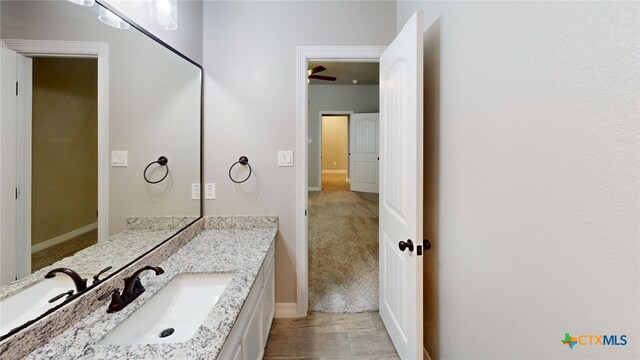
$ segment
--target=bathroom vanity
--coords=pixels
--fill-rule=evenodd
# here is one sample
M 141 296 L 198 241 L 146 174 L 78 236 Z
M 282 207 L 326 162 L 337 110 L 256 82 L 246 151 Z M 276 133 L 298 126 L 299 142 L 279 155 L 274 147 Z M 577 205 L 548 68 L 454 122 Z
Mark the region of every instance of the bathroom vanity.
M 27 359 L 54 359 L 59 358 L 96 359 L 109 358 L 116 353 L 120 358 L 135 359 L 183 359 L 190 358 L 255 360 L 262 358 L 275 310 L 275 237 L 277 230 L 277 218 L 273 216 L 259 217 L 214 217 L 201 219 L 194 226 L 202 226 L 202 230 L 189 241 L 158 264 L 165 272 L 157 276 L 152 272 L 147 272 L 139 278 L 147 290 L 128 306 L 115 313 L 107 313 L 109 300 L 103 301 L 97 309 L 51 340 L 26 356 Z M 126 336 L 115 341 L 109 339 L 122 327 L 135 327 L 134 332 L 143 332 L 153 328 L 154 317 L 136 316 L 137 312 L 143 312 L 146 306 L 156 306 L 157 318 L 163 318 L 164 310 L 157 304 L 153 304 L 154 295 L 162 296 L 162 290 L 173 281 L 183 277 L 203 275 L 220 275 L 228 280 L 219 298 L 204 300 L 204 306 L 211 301 L 216 301 L 211 310 L 206 312 L 192 337 L 188 339 L 180 338 L 181 326 L 175 325 L 173 334 L 161 338 L 161 331 L 152 339 Z M 121 288 L 120 282 L 110 282 L 99 287 L 98 294 L 107 293 L 116 287 Z M 197 305 L 192 309 L 171 309 L 167 306 L 165 311 L 197 312 Z M 174 320 L 169 316 L 161 326 L 169 328 Z
M 63 144 L 78 138 L 96 137 L 98 143 L 89 147 L 96 160 L 86 172 L 97 173 L 97 189 L 82 193 L 79 202 L 92 201 L 88 214 L 91 224 L 75 225 L 39 239 L 34 229 L 40 229 L 34 209 L 45 201 L 30 195 L 31 186 L 3 181 L 2 204 L 17 205 L 14 218 L 2 219 L 0 297 L 0 308 L 21 315 L 0 326 L 0 359 L 193 359 L 261 359 L 275 312 L 275 256 L 276 216 L 220 216 L 203 218 L 203 200 L 192 191 L 202 185 L 202 66 L 152 36 L 135 22 L 119 17 L 116 10 L 97 1 L 93 6 L 82 6 L 66 1 L 1 1 L 3 73 L 3 93 L 12 95 L 20 83 L 16 101 L 1 104 L 23 109 L 30 108 L 29 84 L 37 92 L 36 82 L 28 80 L 42 58 L 91 58 L 95 66 L 95 114 L 81 118 L 97 127 L 93 132 L 60 131 Z M 25 150 L 32 141 L 28 125 L 15 125 L 16 143 L 10 146 L 3 142 L 2 153 L 16 152 L 16 164 L 26 164 L 23 169 L 3 161 L 2 175 L 11 173 L 28 185 L 32 179 L 50 179 L 42 172 L 28 173 L 31 155 Z M 70 242 L 89 228 L 96 230 L 97 242 L 72 256 L 54 260 L 39 271 L 31 267 L 32 252 L 41 251 L 60 243 Z M 73 216 L 66 215 L 64 203 L 80 190 L 49 186 L 47 191 L 62 197 L 44 218 L 57 226 Z M 23 115 L 3 117 L 3 123 L 24 124 L 43 120 L 58 130 L 62 126 L 49 116 L 27 117 L 28 111 L 15 112 Z M 79 178 L 79 172 L 55 165 L 56 173 Z M 71 77 L 78 68 L 70 65 L 65 74 Z M 9 58 L 20 66 L 4 66 Z M 118 304 L 118 293 L 128 300 Z M 118 20 L 118 26 L 109 23 L 108 19 Z M 7 224 L 18 224 L 10 232 Z

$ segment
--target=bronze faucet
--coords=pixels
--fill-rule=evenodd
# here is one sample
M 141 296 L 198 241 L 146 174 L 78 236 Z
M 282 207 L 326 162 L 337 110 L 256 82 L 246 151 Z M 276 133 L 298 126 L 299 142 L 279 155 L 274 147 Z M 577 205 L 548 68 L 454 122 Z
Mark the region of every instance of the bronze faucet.
M 56 273 L 62 273 L 70 277 L 73 281 L 76 289 L 76 293 L 81 293 L 87 289 L 87 279 L 83 279 L 74 271 L 70 269 L 66 268 L 57 268 L 48 272 L 45 276 L 45 278 L 52 278 L 56 276 Z
M 136 271 L 129 277 L 125 278 L 124 283 L 124 288 L 120 294 L 119 289 L 115 289 L 108 292 L 99 297 L 99 300 L 104 300 L 111 294 L 111 302 L 107 310 L 108 313 L 113 313 L 121 310 L 142 294 L 145 290 L 139 278 L 141 273 L 147 270 L 153 270 L 157 276 L 165 273 L 162 268 L 155 266 L 146 266 Z

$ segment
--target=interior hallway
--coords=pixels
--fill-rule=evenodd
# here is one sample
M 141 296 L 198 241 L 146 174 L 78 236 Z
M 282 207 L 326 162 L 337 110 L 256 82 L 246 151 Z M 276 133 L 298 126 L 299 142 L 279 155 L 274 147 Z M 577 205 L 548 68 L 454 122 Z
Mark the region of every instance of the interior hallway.
M 378 310 L 378 194 L 362 193 L 346 191 L 309 192 L 308 252 L 309 256 L 309 311 L 336 313 L 351 313 Z
M 350 191 L 350 185 L 347 181 L 347 177 L 346 173 L 322 173 L 322 191 Z

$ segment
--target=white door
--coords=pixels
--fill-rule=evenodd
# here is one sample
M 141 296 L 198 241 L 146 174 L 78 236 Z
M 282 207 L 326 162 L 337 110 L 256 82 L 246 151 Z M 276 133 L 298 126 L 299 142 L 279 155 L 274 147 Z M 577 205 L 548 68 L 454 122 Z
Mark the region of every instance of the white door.
M 16 225 L 17 169 L 16 159 L 17 153 L 17 100 L 16 91 L 18 54 L 5 48 L 1 48 L 0 59 L 0 177 L 0 285 L 6 284 L 17 279 Z
M 349 132 L 350 155 L 349 178 L 352 191 L 375 193 L 379 193 L 379 168 L 378 164 L 379 150 L 379 113 L 361 113 L 350 115 Z
M 380 150 L 380 223 L 379 228 L 380 272 L 380 314 L 401 359 L 423 359 L 422 257 L 417 254 L 422 251 L 423 151 L 422 137 L 423 133 L 423 12 L 416 12 L 380 58 L 380 123 L 381 127 Z

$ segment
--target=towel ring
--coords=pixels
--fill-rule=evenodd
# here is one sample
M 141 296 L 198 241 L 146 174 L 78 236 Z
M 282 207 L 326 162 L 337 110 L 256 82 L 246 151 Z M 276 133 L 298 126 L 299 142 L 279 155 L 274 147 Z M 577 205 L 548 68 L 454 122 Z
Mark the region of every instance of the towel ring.
M 229 178 L 235 183 L 243 183 L 247 181 L 250 177 L 252 173 L 252 169 L 246 156 L 241 156 L 238 161 L 233 164 L 232 165 L 229 170 Z M 232 177 L 232 170 L 236 164 L 239 164 L 243 166 L 245 166 L 245 165 L 249 167 L 249 173 L 245 179 L 240 181 L 236 180 Z
M 146 182 L 150 183 L 151 184 L 156 184 L 161 182 L 168 176 L 169 172 L 169 168 L 167 164 L 168 162 L 168 158 L 164 156 L 160 156 L 157 161 L 152 162 L 146 166 L 143 172 L 143 176 Z M 163 166 L 166 168 L 166 172 L 164 176 L 159 180 L 155 181 L 152 181 L 147 178 L 147 171 L 150 166 L 156 163 L 161 166 Z

